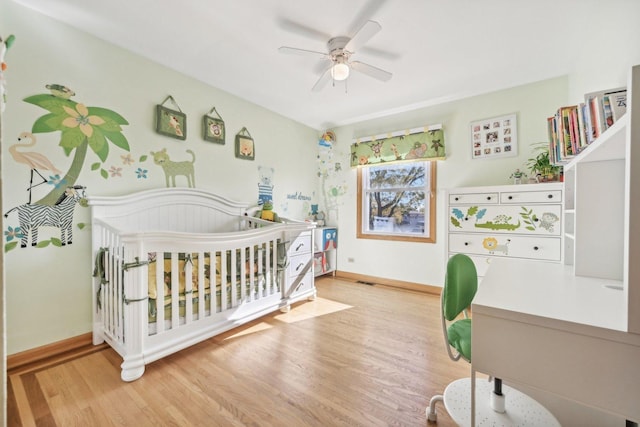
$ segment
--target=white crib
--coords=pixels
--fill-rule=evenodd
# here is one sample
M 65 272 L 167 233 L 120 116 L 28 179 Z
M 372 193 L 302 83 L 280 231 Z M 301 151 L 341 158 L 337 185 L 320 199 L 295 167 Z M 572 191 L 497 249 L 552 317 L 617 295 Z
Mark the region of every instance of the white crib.
M 94 263 L 93 296 L 93 340 L 96 345 L 106 341 L 123 357 L 121 377 L 124 381 L 132 381 L 143 375 L 146 364 L 278 309 L 286 311 L 294 301 L 315 298 L 316 292 L 313 281 L 312 256 L 300 264 L 300 255 L 295 256 L 296 267 L 288 266 L 289 257 L 306 248 L 311 252 L 313 223 L 286 220 L 282 223 L 274 223 L 251 217 L 248 204 L 235 202 L 201 190 L 184 188 L 170 188 L 145 191 L 120 197 L 89 197 L 92 215 L 92 247 Z M 301 273 L 292 275 L 292 268 Z

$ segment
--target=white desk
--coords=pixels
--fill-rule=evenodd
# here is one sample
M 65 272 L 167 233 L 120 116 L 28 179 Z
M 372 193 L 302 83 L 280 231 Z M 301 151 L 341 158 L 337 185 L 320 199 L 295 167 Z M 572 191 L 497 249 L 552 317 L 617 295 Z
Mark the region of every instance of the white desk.
M 621 282 L 573 276 L 571 267 L 557 264 L 508 259 L 496 259 L 492 264 L 480 285 L 472 306 L 472 378 L 477 371 L 501 378 L 507 383 L 511 381 L 544 391 L 551 392 L 582 404 L 621 416 L 631 421 L 640 422 L 640 335 L 625 332 L 627 316 L 624 293 L 605 285 L 622 286 Z

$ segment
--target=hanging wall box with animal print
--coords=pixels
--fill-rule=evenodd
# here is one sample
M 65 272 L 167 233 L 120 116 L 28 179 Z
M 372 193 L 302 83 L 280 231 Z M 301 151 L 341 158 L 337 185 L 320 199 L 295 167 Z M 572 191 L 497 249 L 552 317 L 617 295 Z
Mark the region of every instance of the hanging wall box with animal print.
M 214 106 L 207 114 L 203 116 L 203 136 L 204 140 L 220 144 L 225 144 L 225 126 L 224 122 L 222 118 L 216 110 Z
M 162 103 L 156 106 L 156 131 L 160 134 L 182 140 L 186 140 L 187 131 L 186 114 L 183 113 L 171 95 L 168 95 Z M 169 100 L 176 108 L 176 110 L 165 107 L 164 104 Z
M 255 148 L 254 141 L 246 127 L 244 127 L 235 135 L 235 157 L 240 159 L 253 160 L 255 159 Z

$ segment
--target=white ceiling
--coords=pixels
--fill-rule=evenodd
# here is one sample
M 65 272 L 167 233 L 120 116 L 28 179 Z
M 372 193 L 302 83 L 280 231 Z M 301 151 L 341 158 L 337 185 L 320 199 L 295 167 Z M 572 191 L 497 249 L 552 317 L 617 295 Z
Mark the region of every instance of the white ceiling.
M 596 21 L 625 0 L 448 0 L 122 0 L 14 0 L 65 23 L 299 122 L 320 130 L 570 73 L 575 60 L 572 46 L 589 45 L 603 46 L 607 39 L 598 25 L 585 32 L 585 24 Z M 310 91 L 321 73 L 321 61 L 313 58 L 278 53 L 280 45 L 325 52 L 328 38 L 344 35 L 351 36 L 366 20 L 376 20 L 383 28 L 351 58 L 394 73 L 390 81 L 382 82 L 352 71 L 345 90 L 344 83 L 329 84 L 319 93 Z

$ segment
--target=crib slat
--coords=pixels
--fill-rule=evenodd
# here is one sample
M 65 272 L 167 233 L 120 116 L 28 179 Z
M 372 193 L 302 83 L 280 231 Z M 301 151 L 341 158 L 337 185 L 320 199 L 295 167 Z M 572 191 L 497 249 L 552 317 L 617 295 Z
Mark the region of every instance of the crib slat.
M 251 289 L 249 289 L 249 300 L 252 301 L 256 299 L 256 293 L 260 287 L 260 273 L 258 272 L 262 263 L 263 258 L 262 257 L 263 249 L 263 245 L 256 245 L 254 250 L 251 251 Z
M 247 263 L 246 255 L 249 248 L 247 247 L 241 249 L 240 256 L 241 261 L 240 264 L 240 273 L 239 271 L 240 279 L 240 285 L 239 283 L 240 288 L 238 294 L 238 303 L 240 303 L 246 299 L 247 289 L 247 275 L 250 273 L 246 270 L 248 266 Z
M 171 279 L 171 317 L 170 328 L 173 329 L 177 328 L 179 324 L 180 315 L 179 310 L 179 290 L 180 286 L 179 271 L 179 254 L 176 252 L 172 252 L 170 256 L 171 256 L 171 273 L 170 271 Z
M 156 252 L 156 261 L 155 265 L 156 271 L 156 284 L 155 282 L 156 290 L 156 333 L 161 334 L 165 329 L 165 315 L 164 304 L 165 298 L 164 275 L 164 252 Z
M 230 284 L 231 298 L 231 307 L 236 307 L 237 305 L 237 263 L 237 250 L 231 250 L 231 274 L 228 280 Z
M 114 273 L 111 271 L 114 252 L 113 253 L 114 248 L 106 246 L 110 249 L 105 258 L 105 262 L 104 271 L 105 269 L 106 282 L 103 289 L 103 298 L 102 305 L 103 303 L 102 314 L 102 318 L 105 325 L 106 332 L 110 335 L 113 335 L 112 327 L 111 326 L 109 313 L 111 308 L 111 291 L 113 284 L 112 278 Z
M 110 258 L 109 273 L 110 279 L 110 283 L 108 295 L 107 312 L 106 314 L 107 318 L 107 323 L 109 326 L 109 331 L 112 337 L 118 339 L 117 330 L 115 326 L 115 308 L 117 296 L 117 288 L 120 282 L 117 277 L 117 268 L 118 252 L 113 252 Z
M 119 247 L 117 250 L 114 273 L 115 283 L 115 294 L 114 315 L 116 335 L 119 342 L 124 342 L 124 320 L 123 322 L 124 314 L 123 312 L 124 308 L 122 302 L 124 298 L 123 268 L 124 247 Z
M 185 254 L 184 274 L 185 286 L 184 284 L 185 294 L 185 324 L 190 324 L 193 320 L 193 308 L 192 304 L 193 290 L 193 260 L 194 258 L 192 253 L 188 253 L 190 254 Z
M 259 268 L 258 272 L 261 279 L 260 285 L 258 289 L 258 299 L 266 297 L 267 293 L 270 266 L 269 265 L 269 260 L 271 256 L 271 252 L 269 242 L 265 242 L 260 244 L 263 251 L 263 255 L 261 260 L 259 264 Z
M 199 252 L 197 255 L 199 260 L 198 265 L 198 278 L 197 282 L 198 286 L 198 299 L 197 320 L 204 319 L 205 315 L 205 303 L 206 293 L 205 289 L 206 281 L 205 273 L 206 259 L 205 252 Z M 209 261 L 211 262 L 211 257 L 209 257 Z
M 272 295 L 274 292 L 274 273 L 277 268 L 277 245 L 275 244 L 275 240 L 271 240 L 266 244 L 269 249 L 269 257 L 265 262 L 268 266 L 268 270 L 266 274 L 265 289 L 265 296 Z
M 227 251 L 225 250 L 220 251 L 221 263 L 220 286 L 221 292 L 221 296 L 220 305 L 221 311 L 225 311 L 228 307 L 227 300 L 228 296 L 227 287 Z

